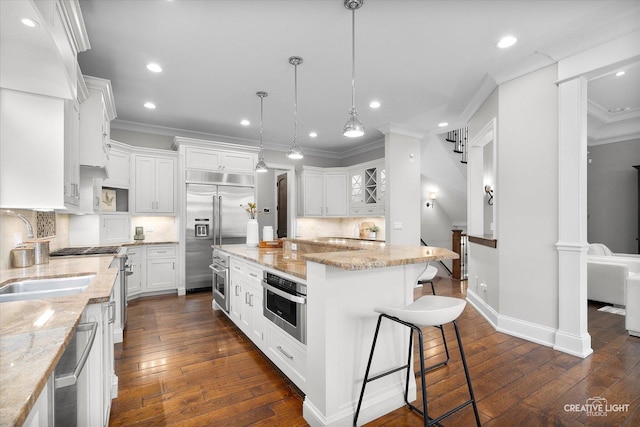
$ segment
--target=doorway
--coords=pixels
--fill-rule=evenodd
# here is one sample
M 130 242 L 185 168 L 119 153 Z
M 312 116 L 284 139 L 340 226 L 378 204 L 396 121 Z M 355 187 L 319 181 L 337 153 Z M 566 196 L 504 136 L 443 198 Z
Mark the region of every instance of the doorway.
M 282 238 L 287 237 L 288 212 L 287 191 L 288 186 L 287 183 L 288 181 L 286 172 L 285 174 L 278 175 L 276 180 L 277 194 L 276 206 L 277 216 L 277 237 Z

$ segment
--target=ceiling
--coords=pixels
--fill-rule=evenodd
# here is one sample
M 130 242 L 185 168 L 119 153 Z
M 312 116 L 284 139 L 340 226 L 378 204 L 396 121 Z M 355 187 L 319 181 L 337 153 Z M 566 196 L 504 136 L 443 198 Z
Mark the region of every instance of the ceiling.
M 287 151 L 294 138 L 294 68 L 287 60 L 292 55 L 302 56 L 304 62 L 298 66 L 298 139 L 303 150 L 309 154 L 343 157 L 379 144 L 384 135 L 378 130 L 392 124 L 420 132 L 438 132 L 462 126 L 473 111 L 468 110 L 476 94 L 503 82 L 640 28 L 640 1 L 434 1 L 366 0 L 362 8 L 356 11 L 356 107 L 367 132 L 364 137 L 352 139 L 340 135 L 351 105 L 351 14 L 340 0 L 128 1 L 81 0 L 81 6 L 92 49 L 78 55 L 83 74 L 112 80 L 117 116 L 111 127 L 156 133 L 191 136 L 257 145 L 259 139 L 260 101 L 255 91 L 269 92 L 264 101 L 264 143 L 267 148 Z M 520 40 L 512 48 L 496 49 L 497 40 L 510 33 Z M 163 73 L 153 74 L 144 67 L 150 61 L 162 65 Z M 375 110 L 368 107 L 370 101 L 379 100 L 382 106 Z M 149 100 L 158 106 L 153 111 L 142 107 Z M 448 128 L 438 128 L 439 122 L 449 122 Z M 251 125 L 242 127 L 240 121 L 247 118 Z M 605 109 L 614 104 L 599 100 Z M 318 133 L 316 138 L 308 137 L 310 130 Z M 638 108 L 638 96 L 634 105 L 620 106 Z

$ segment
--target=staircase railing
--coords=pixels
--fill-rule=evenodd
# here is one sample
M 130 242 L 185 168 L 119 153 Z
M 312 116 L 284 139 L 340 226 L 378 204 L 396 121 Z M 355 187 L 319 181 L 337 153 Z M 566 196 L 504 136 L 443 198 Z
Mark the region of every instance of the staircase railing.
M 452 277 L 459 280 L 466 280 L 468 276 L 467 265 L 467 251 L 468 243 L 467 234 L 461 230 L 455 228 L 452 232 L 452 250 L 459 254 L 459 259 L 453 260 L 452 265 L 453 268 Z
M 467 163 L 468 141 L 468 127 L 458 129 L 447 132 L 446 141 L 454 143 L 454 147 L 453 152 L 461 154 L 461 163 L 465 164 Z
M 448 273 L 450 277 L 451 275 L 452 277 L 452 272 L 446 264 L 444 264 L 444 262 L 440 260 L 440 263 Z M 424 246 L 429 246 L 421 237 L 421 244 Z

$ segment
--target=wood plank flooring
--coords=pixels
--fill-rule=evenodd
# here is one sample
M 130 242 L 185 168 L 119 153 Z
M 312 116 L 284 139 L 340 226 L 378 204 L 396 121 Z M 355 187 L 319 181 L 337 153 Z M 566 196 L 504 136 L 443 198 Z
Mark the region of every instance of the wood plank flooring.
M 129 303 L 128 323 L 123 342 L 115 347 L 116 371 L 119 378 L 119 393 L 112 406 L 110 426 L 306 426 L 302 411 L 303 396 L 222 313 L 212 311 L 210 293 L 196 293 L 181 297 L 174 295 L 142 298 Z M 589 303 L 589 328 L 595 353 L 584 360 L 540 345 L 497 332 L 469 304 L 458 321 L 483 426 L 640 426 L 640 339 L 628 336 L 624 328 L 624 316 L 597 311 L 598 305 Z M 467 399 L 466 385 L 452 325 L 445 327 L 451 356 L 450 364 L 427 374 L 430 414 L 436 416 Z M 565 405 L 585 403 L 593 397 L 602 397 L 611 405 L 629 405 L 628 409 L 597 417 L 581 412 L 564 411 Z M 421 426 L 422 418 L 407 409 L 401 408 L 368 424 L 368 426 Z M 424 328 L 426 364 L 444 358 L 444 349 L 438 329 Z M 466 295 L 465 283 L 437 277 L 436 286 L 438 294 L 462 297 Z M 444 426 L 475 426 L 470 406 L 444 420 Z M 428 285 L 415 291 L 415 297 L 432 293 Z

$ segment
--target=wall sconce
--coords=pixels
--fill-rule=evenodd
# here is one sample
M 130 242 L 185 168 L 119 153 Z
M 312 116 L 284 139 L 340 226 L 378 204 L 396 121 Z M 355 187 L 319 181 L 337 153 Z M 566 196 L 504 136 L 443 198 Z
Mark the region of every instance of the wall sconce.
M 488 205 L 493 205 L 493 190 L 490 185 L 485 185 L 484 189 L 485 193 L 489 196 L 488 203 Z
M 435 206 L 435 202 L 437 197 L 437 195 L 435 192 L 431 192 L 428 194 L 429 202 L 426 203 L 426 206 L 429 207 L 433 208 Z

